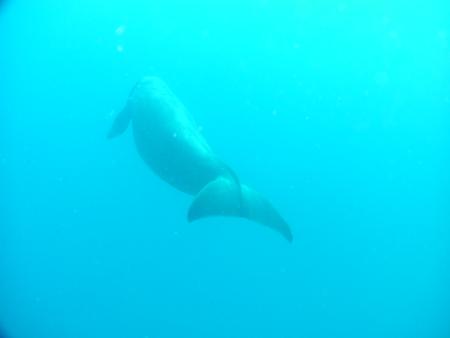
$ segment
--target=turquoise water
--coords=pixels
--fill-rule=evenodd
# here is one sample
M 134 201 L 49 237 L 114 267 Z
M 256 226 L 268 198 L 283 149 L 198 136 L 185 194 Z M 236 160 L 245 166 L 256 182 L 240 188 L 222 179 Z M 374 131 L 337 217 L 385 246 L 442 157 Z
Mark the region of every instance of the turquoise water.
M 0 338 L 44 337 L 49 338 L 107 337 L 166 338 L 182 337 L 235 338 L 450 338 L 450 176 L 450 4 L 446 1 L 264 1 L 143 1 L 111 2 L 100 0 L 8 0 L 0 6 Z M 151 172 L 136 152 L 130 130 L 115 140 L 105 138 L 116 113 L 122 109 L 135 82 L 148 73 L 163 78 L 195 117 L 213 150 L 236 171 L 240 179 L 268 197 L 291 226 L 294 238 L 292 244 L 267 228 L 237 218 L 212 218 L 188 224 L 185 217 L 192 198 L 170 187 Z

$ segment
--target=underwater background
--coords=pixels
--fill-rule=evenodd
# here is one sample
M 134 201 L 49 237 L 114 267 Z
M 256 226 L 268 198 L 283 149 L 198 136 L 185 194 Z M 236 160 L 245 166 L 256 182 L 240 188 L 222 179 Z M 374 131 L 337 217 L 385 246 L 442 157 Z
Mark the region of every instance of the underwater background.
M 450 3 L 446 0 L 414 1 L 399 0 L 343 1 L 284 0 L 200 1 L 11 0 L 0 2 L 0 338 L 52 338 L 101 337 L 172 338 L 176 337 L 215 338 L 341 338 L 450 338 Z M 165 80 L 193 115 L 214 151 L 236 171 L 242 181 L 266 195 L 292 227 L 294 238 L 292 245 L 270 229 L 237 218 L 210 218 L 189 224 L 185 217 L 192 198 L 173 189 L 149 170 L 137 154 L 130 130 L 115 140 L 105 138 L 116 113 L 122 109 L 135 82 L 145 75 L 157 75 Z

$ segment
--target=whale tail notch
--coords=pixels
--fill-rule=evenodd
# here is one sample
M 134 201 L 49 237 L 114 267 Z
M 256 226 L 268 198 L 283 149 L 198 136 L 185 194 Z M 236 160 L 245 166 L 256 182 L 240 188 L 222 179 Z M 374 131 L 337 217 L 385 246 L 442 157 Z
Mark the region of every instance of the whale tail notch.
M 108 139 L 111 139 L 116 137 L 120 135 L 125 132 L 126 128 L 127 129 L 132 117 L 131 110 L 128 106 L 124 106 L 126 107 L 120 112 L 119 112 L 114 121 L 110 130 L 107 135 Z
M 240 217 L 248 219 L 270 228 L 278 232 L 291 243 L 293 238 L 292 233 L 288 225 L 270 202 L 259 193 L 245 185 L 242 185 L 224 177 L 219 177 L 205 186 L 197 195 L 189 208 L 188 217 L 189 222 L 206 217 L 217 216 L 225 216 Z

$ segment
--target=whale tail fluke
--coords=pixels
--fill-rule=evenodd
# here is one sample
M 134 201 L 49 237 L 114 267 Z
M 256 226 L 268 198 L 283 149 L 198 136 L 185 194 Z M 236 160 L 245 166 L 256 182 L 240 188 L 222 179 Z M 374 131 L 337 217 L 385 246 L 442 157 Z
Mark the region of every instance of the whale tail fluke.
M 122 134 L 127 128 L 130 122 L 131 118 L 131 110 L 127 105 L 116 117 L 109 132 L 107 136 L 109 140 L 110 139 L 114 138 Z
M 245 185 L 240 185 L 234 181 L 224 177 L 220 177 L 205 186 L 197 195 L 191 205 L 188 214 L 188 218 L 189 222 L 199 219 L 212 216 L 230 216 L 246 218 L 273 229 L 278 232 L 291 243 L 293 238 L 290 228 L 270 202 L 259 193 Z

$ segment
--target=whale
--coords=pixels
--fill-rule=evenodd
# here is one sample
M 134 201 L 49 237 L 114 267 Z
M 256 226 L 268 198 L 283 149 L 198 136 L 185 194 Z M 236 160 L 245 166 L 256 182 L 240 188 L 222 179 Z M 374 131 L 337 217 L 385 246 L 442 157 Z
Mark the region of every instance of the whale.
M 292 231 L 287 223 L 269 200 L 252 188 L 242 183 L 235 172 L 223 161 L 216 155 L 207 142 L 201 130 L 188 110 L 175 94 L 171 90 L 166 82 L 157 76 L 144 76 L 135 84 L 130 93 L 123 109 L 117 114 L 107 135 L 110 140 L 122 134 L 131 126 L 133 133 L 135 145 L 140 156 L 152 171 L 164 181 L 178 190 L 194 197 L 187 213 L 188 222 L 214 216 L 237 217 L 256 222 L 277 232 L 291 243 L 293 239 Z

